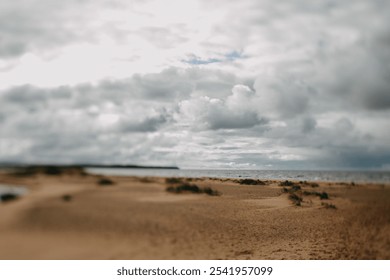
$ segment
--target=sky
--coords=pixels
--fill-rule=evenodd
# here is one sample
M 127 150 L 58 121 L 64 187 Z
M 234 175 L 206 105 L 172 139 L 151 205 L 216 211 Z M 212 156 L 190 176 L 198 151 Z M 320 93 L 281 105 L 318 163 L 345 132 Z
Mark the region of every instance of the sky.
M 0 2 L 0 162 L 69 164 L 73 163 L 171 165 L 187 168 L 293 169 L 390 169 L 390 0 L 320 0 L 316 1 L 290 0 L 163 0 L 14 0 Z

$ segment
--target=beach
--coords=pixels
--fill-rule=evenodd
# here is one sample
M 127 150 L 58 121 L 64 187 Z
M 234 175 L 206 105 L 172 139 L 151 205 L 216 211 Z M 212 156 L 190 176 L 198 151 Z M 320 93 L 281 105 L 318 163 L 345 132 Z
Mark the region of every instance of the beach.
M 0 202 L 0 259 L 147 259 L 289 259 L 293 260 L 308 259 L 390 259 L 390 184 L 380 183 L 320 182 L 265 180 L 248 180 L 216 178 L 176 178 L 94 175 L 76 169 L 49 175 L 41 171 L 23 175 L 0 171 L 0 184 L 23 186 L 29 191 L 13 200 Z

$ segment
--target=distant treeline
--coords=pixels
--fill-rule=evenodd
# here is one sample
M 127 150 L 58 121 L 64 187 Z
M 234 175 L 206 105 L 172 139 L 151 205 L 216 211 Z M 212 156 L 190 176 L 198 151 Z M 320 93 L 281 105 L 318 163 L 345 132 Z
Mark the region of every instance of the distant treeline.
M 90 164 L 83 164 L 79 165 L 72 165 L 76 167 L 91 168 L 133 168 L 152 169 L 179 169 L 178 167 L 174 166 L 150 166 L 132 165 L 108 165 Z
M 75 168 L 132 168 L 155 169 L 179 169 L 178 167 L 172 166 L 152 166 L 130 165 L 122 165 L 114 164 L 110 165 L 102 164 L 28 164 L 8 163 L 0 163 L 0 168 L 52 168 L 52 167 L 64 169 Z

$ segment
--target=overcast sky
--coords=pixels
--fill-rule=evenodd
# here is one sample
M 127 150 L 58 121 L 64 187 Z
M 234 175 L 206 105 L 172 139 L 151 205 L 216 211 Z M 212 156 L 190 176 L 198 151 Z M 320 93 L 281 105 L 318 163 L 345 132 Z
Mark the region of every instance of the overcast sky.
M 149 165 L 176 165 L 183 168 L 308 169 L 364 168 L 390 169 L 390 1 L 384 0 L 277 0 L 160 0 L 7 0 L 0 3 L 0 162 L 136 164 Z

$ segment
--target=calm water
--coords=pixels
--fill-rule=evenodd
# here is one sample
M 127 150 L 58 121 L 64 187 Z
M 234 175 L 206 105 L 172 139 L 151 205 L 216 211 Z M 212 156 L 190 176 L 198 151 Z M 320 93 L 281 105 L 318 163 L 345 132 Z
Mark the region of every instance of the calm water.
M 20 186 L 12 186 L 8 185 L 0 184 L 0 195 L 5 194 L 14 194 L 19 196 L 23 195 L 27 192 L 27 188 Z M 1 201 L 1 195 L 0 197 L 0 203 Z
M 144 169 L 102 168 L 88 168 L 87 172 L 95 174 L 125 176 L 150 176 L 173 177 L 191 177 L 195 178 L 202 177 L 229 178 L 242 178 L 261 179 L 298 180 L 317 181 L 362 182 L 390 183 L 390 171 L 312 171 L 264 170 L 186 170 L 164 169 Z

